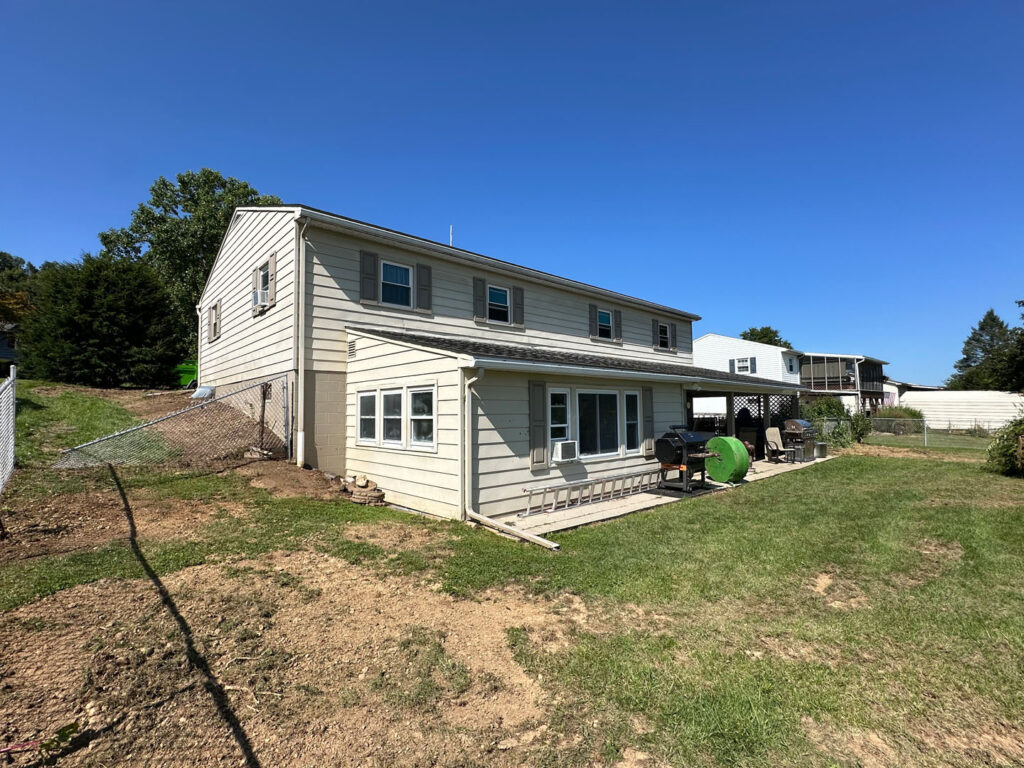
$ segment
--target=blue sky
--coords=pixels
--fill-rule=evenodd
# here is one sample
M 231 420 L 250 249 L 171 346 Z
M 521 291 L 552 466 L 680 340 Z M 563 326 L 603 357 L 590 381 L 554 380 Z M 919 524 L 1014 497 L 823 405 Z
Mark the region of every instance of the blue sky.
M 979 0 L 611 3 L 144 3 L 0 2 L 0 247 L 35 262 L 70 259 L 98 248 L 97 232 L 124 224 L 155 178 L 205 166 L 248 180 L 263 192 L 442 241 L 453 223 L 457 245 L 703 314 L 695 331 L 735 334 L 751 325 L 773 324 L 800 349 L 864 353 L 889 360 L 892 377 L 934 383 L 946 378 L 969 329 L 991 305 L 1007 320 L 1020 320 L 1012 301 L 1024 298 L 1024 3 Z

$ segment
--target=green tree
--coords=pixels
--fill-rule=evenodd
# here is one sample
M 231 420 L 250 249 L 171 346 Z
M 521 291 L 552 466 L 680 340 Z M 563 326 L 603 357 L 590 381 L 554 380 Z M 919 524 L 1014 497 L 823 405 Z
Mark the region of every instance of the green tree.
M 1007 354 L 1007 348 L 1014 336 L 1012 329 L 990 308 L 984 315 L 977 325 L 972 328 L 962 348 L 962 356 L 954 365 L 956 372 L 946 381 L 949 389 L 972 390 L 1000 389 L 1000 376 L 996 369 L 1000 367 L 999 359 Z
M 5 251 L 0 251 L 0 322 L 20 322 L 29 308 L 29 292 L 32 278 L 39 271 L 30 263 Z
M 782 338 L 779 331 L 770 326 L 764 326 L 760 327 L 752 327 L 740 333 L 740 338 L 751 341 L 792 349 L 790 342 Z
M 26 374 L 35 377 L 84 385 L 109 387 L 124 384 L 159 386 L 170 382 L 178 356 L 178 341 L 173 324 L 168 322 L 171 306 L 170 297 L 158 275 L 148 264 L 107 255 L 93 256 L 85 254 L 80 263 L 49 265 L 35 276 L 32 293 L 33 311 L 25 317 L 22 336 L 22 360 Z
M 179 354 L 184 355 L 195 350 L 197 327 L 195 308 L 235 207 L 281 204 L 278 197 L 261 194 L 245 181 L 225 177 L 213 169 L 204 168 L 198 172 L 190 171 L 178 174 L 174 182 L 160 176 L 150 188 L 150 199 L 136 207 L 129 227 L 106 230 L 98 236 L 105 251 L 116 257 L 143 261 L 151 266 L 164 281 L 171 296 L 172 308 L 170 320 L 176 328 L 179 340 Z

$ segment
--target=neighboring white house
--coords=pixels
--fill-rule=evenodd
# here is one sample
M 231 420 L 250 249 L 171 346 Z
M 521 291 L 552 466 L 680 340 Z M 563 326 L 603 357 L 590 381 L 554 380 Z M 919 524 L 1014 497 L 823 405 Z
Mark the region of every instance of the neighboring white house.
M 347 474 L 364 473 L 379 483 L 392 503 L 451 518 L 505 513 L 525 508 L 524 489 L 653 468 L 653 438 L 673 425 L 690 422 L 692 393 L 705 390 L 749 396 L 796 395 L 796 383 L 694 367 L 691 326 L 697 315 L 301 205 L 238 209 L 232 218 L 197 308 L 200 321 L 199 382 L 220 387 L 284 374 L 291 381 L 294 455 L 296 463 Z
M 694 365 L 719 371 L 754 375 L 792 385 L 800 385 L 799 351 L 788 348 L 761 343 L 714 333 L 707 333 L 694 340 Z M 725 415 L 728 409 L 725 396 L 706 396 L 697 398 L 694 404 L 695 414 Z

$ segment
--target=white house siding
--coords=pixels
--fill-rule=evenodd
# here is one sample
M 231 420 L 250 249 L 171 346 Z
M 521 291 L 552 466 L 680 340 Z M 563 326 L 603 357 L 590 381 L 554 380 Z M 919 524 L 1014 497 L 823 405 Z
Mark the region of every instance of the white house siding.
M 525 374 L 490 371 L 473 387 L 475 392 L 473 414 L 474 436 L 473 462 L 474 504 L 482 514 L 496 515 L 523 510 L 527 504 L 523 487 L 537 487 L 655 467 L 654 461 L 645 459 L 642 453 L 554 465 L 543 471 L 531 471 L 529 466 L 528 435 L 529 424 L 528 381 L 542 379 L 550 387 L 575 389 L 611 389 L 625 391 L 640 391 L 643 386 L 651 386 L 653 390 L 655 436 L 662 434 L 672 425 L 684 421 L 683 390 L 680 385 L 663 383 L 646 384 L 640 381 L 541 376 Z M 575 432 L 575 393 L 571 397 L 570 434 Z M 620 441 L 622 432 L 620 406 Z
M 942 390 L 938 391 L 907 391 L 900 397 L 900 405 L 920 410 L 931 427 L 938 429 L 948 428 L 965 429 L 979 425 L 989 428 L 996 428 L 1024 414 L 1024 395 L 997 391 L 961 391 Z
M 497 343 L 541 346 L 581 353 L 692 364 L 692 322 L 594 298 L 564 289 L 515 279 L 476 266 L 464 265 L 312 226 L 307 231 L 307 254 L 312 264 L 307 287 L 309 330 L 307 352 L 309 365 L 319 370 L 344 370 L 345 328 L 349 326 L 382 327 L 424 334 L 472 337 Z M 359 250 L 371 250 L 383 258 L 410 265 L 427 264 L 432 270 L 432 312 L 426 312 L 360 304 L 359 297 Z M 503 287 L 521 286 L 524 291 L 524 328 L 476 322 L 473 317 L 473 277 L 481 277 Z M 591 302 L 609 310 L 621 309 L 623 320 L 623 343 L 592 341 L 589 337 L 589 306 Z M 652 318 L 677 324 L 677 353 L 652 349 Z
M 219 385 L 257 379 L 293 370 L 294 322 L 295 234 L 294 217 L 291 212 L 267 210 L 236 214 L 225 238 L 201 299 L 199 323 L 199 380 L 201 384 Z M 276 304 L 257 317 L 252 314 L 252 271 L 276 251 Z M 221 335 L 211 343 L 207 334 L 208 309 L 219 301 L 221 305 Z
M 708 333 L 693 341 L 694 365 L 708 369 L 728 372 L 730 368 L 730 360 L 741 358 L 756 358 L 756 373 L 750 374 L 762 378 L 771 379 L 797 385 L 800 381 L 799 364 L 798 355 L 785 348 L 718 334 Z M 793 357 L 794 371 L 789 373 L 785 362 L 787 357 Z
M 347 474 L 364 474 L 376 481 L 385 492 L 388 502 L 420 511 L 452 518 L 459 518 L 459 496 L 460 374 L 454 357 L 394 343 L 365 338 L 356 338 L 355 357 L 349 360 L 345 377 L 346 399 L 346 440 L 345 465 Z M 362 445 L 357 439 L 358 429 L 357 397 L 359 392 L 381 389 L 400 389 L 436 385 L 435 412 L 435 449 L 431 451 Z

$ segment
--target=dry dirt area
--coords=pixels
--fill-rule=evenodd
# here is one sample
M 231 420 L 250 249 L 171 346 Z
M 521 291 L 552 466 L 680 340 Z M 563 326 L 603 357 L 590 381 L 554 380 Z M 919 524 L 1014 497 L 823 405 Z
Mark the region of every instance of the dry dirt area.
M 929 449 L 930 450 L 891 446 L 871 445 L 854 443 L 850 446 L 837 450 L 838 454 L 899 458 L 908 458 L 929 459 L 939 461 L 969 463 L 976 463 L 984 461 L 984 454 L 975 455 L 970 452 L 951 452 L 947 453 Z
M 311 553 L 279 553 L 257 560 L 190 568 L 165 578 L 170 605 L 150 581 L 103 582 L 77 587 L 0 616 L 0 745 L 44 737 L 75 721 L 80 728 L 59 765 L 239 765 L 290 766 L 402 766 L 525 765 L 558 738 L 544 724 L 549 705 L 541 686 L 513 660 L 506 633 L 510 627 L 525 627 L 537 640 L 557 643 L 574 625 L 559 605 L 511 591 L 489 593 L 478 601 L 456 600 L 414 580 L 391 576 L 386 582 L 357 566 Z M 654 765 L 641 753 L 631 753 L 629 765 Z M 25 752 L 14 764 L 30 764 L 33 757 Z

